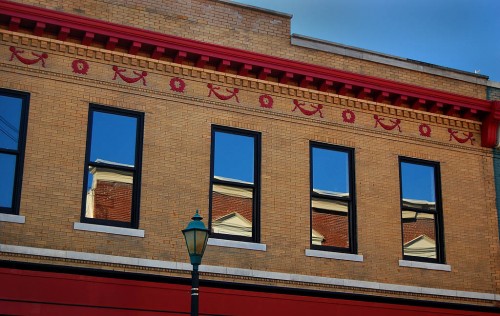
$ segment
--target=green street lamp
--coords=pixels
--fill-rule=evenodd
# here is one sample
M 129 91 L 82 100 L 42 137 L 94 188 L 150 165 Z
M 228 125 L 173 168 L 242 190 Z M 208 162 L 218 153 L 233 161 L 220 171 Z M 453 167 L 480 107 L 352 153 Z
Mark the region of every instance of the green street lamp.
M 199 292 L 198 294 L 199 280 L 199 275 L 198 268 L 201 262 L 207 243 L 209 230 L 207 229 L 202 221 L 203 218 L 199 215 L 198 210 L 196 210 L 196 214 L 192 217 L 192 221 L 188 225 L 182 232 L 186 242 L 191 263 L 193 267 L 192 276 L 191 305 L 191 316 L 198 316 Z

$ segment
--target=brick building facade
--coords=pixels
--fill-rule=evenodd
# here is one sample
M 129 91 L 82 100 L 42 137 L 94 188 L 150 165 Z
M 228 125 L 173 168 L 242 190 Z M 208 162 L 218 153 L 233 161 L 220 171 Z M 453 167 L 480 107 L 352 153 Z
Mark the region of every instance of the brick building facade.
M 0 313 L 35 315 L 121 315 L 186 314 L 189 309 L 190 266 L 181 231 L 198 208 L 212 232 L 201 268 L 200 309 L 202 315 L 306 315 L 320 313 L 392 315 L 492 315 L 499 312 L 500 288 L 498 215 L 496 210 L 495 161 L 500 104 L 492 99 L 487 77 L 290 34 L 291 15 L 219 0 L 166 1 L 66 1 L 62 3 L 40 0 L 0 1 L 0 110 L 3 118 L 0 151 L 2 169 L 0 209 Z

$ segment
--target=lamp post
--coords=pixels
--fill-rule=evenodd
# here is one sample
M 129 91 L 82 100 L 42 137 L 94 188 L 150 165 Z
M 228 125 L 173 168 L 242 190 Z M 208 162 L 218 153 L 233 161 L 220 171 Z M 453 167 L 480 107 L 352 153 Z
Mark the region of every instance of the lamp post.
M 186 242 L 191 263 L 193 267 L 192 276 L 191 303 L 191 316 L 198 316 L 198 298 L 199 276 L 198 269 L 207 244 L 209 230 L 207 229 L 202 221 L 203 218 L 199 215 L 198 210 L 196 210 L 196 214 L 192 217 L 192 221 L 188 225 L 182 232 Z

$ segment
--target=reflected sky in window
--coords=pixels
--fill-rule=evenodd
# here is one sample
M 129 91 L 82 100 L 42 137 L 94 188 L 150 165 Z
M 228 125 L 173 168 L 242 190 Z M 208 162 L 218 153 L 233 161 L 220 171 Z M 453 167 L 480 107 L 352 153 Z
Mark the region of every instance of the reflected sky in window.
M 436 202 L 435 190 L 434 167 L 430 166 L 404 162 L 401 162 L 401 171 L 402 191 L 403 199 L 425 200 L 431 202 Z
M 16 164 L 16 155 L 0 154 L 0 207 L 12 208 L 12 199 L 13 195 Z
M 13 97 L 5 96 L 0 96 L 0 148 L 11 149 L 16 151 L 18 147 L 19 129 L 20 121 L 21 117 L 22 103 L 22 99 Z
M 135 165 L 135 152 L 137 129 L 137 118 L 126 116 L 102 112 L 94 111 L 93 116 L 92 136 L 91 143 L 90 161 L 94 162 L 98 159 L 107 161 L 109 163 L 125 164 L 131 166 Z
M 348 154 L 347 152 L 337 151 L 329 149 L 313 147 L 312 149 L 313 169 L 313 190 L 321 190 L 340 193 L 349 193 Z
M 216 130 L 214 139 L 215 143 L 214 158 L 214 176 L 254 183 L 254 145 L 255 139 L 250 136 L 236 134 L 217 131 Z

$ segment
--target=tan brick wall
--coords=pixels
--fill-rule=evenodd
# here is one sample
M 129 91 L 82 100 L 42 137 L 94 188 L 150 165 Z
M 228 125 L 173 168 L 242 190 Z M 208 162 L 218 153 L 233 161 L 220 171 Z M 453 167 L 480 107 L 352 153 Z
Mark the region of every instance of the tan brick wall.
M 290 45 L 290 18 L 213 0 L 169 1 L 171 0 L 153 1 L 149 0 L 119 1 L 112 0 L 104 1 L 91 0 L 79 1 L 74 0 L 59 2 L 47 0 L 13 0 L 19 2 L 125 25 L 130 25 L 153 31 L 246 50 L 280 57 L 334 68 L 360 74 L 372 76 L 425 87 L 484 99 L 486 95 L 485 87 L 481 85 L 376 63 Z
M 30 92 L 31 98 L 20 214 L 26 217 L 26 224 L 0 223 L 0 243 L 7 244 L 182 262 L 189 262 L 181 232 L 197 207 L 207 220 L 210 173 L 210 144 L 212 124 L 262 132 L 261 219 L 261 240 L 268 246 L 265 252 L 209 246 L 203 264 L 269 271 L 499 294 L 498 265 L 499 251 L 491 151 L 480 147 L 480 123 L 352 99 L 347 97 L 264 83 L 249 79 L 118 54 L 16 34 L 3 31 L 0 49 L 0 87 Z M 144 147 L 142 174 L 140 228 L 145 230 L 145 239 L 74 230 L 73 223 L 80 221 L 88 110 L 89 102 L 145 112 Z M 309 144 L 310 140 L 354 148 L 356 179 L 359 254 L 364 255 L 364 263 L 306 257 L 304 253 L 310 242 L 310 205 Z M 398 165 L 398 156 L 412 157 L 440 162 L 443 199 L 446 259 L 453 272 L 433 271 L 400 267 L 397 260 L 401 259 L 401 219 Z M 44 51 L 49 53 L 46 68 L 39 65 L 26 66 L 15 60 L 9 61 L 11 45 L 30 51 Z M 113 80 L 112 64 L 129 70 L 148 70 L 147 85 Z M 224 101 L 208 94 L 207 83 L 223 87 L 220 92 L 239 87 L 239 99 Z M 305 116 L 292 103 L 297 98 L 307 105 L 321 103 L 325 105 L 320 115 Z M 386 131 L 375 123 L 374 114 L 383 117 L 388 125 L 397 118 L 401 118 L 401 130 Z M 89 61 L 90 69 L 87 75 L 73 73 L 70 62 L 81 58 Z M 448 129 L 458 130 L 460 137 L 471 132 L 476 140 L 460 144 L 451 138 Z M 170 90 L 168 83 L 174 76 L 186 81 L 186 90 L 181 93 Z M 271 95 L 275 103 L 270 110 L 259 106 L 258 95 Z M 418 128 L 423 123 L 433 129 L 431 137 L 420 136 Z M 344 122 L 341 114 L 348 110 L 356 114 L 355 123 Z M 89 262 L 72 262 L 73 265 L 89 265 Z M 118 268 L 143 272 L 140 268 Z M 97 263 L 90 266 L 110 269 Z M 224 276 L 205 276 L 216 280 Z

